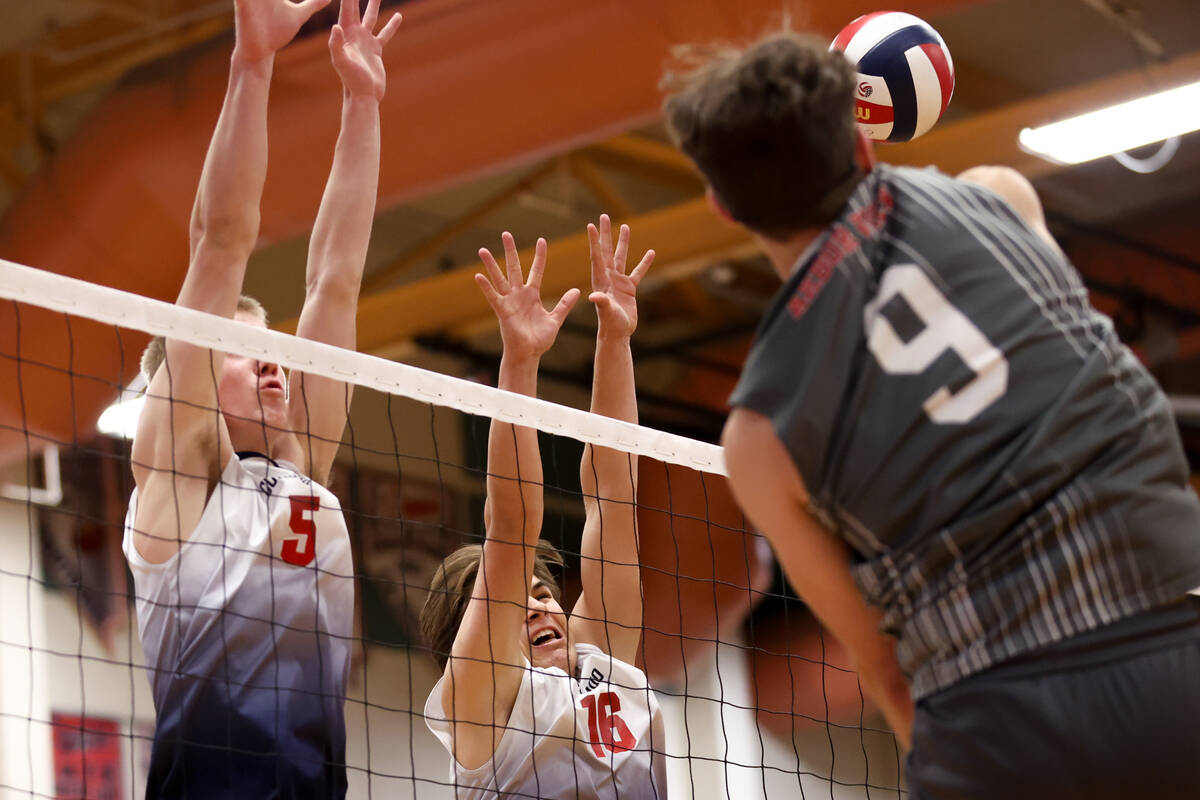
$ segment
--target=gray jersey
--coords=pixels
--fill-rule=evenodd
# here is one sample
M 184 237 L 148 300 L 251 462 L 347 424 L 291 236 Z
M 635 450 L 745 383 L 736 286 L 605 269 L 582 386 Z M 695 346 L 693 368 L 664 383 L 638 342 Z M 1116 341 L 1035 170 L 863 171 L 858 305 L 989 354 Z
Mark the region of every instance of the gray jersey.
M 855 577 L 868 600 L 884 610 L 884 628 L 899 638 L 897 654 L 918 698 L 1011 657 L 1168 602 L 1200 584 L 1200 503 L 1187 483 L 1188 470 L 1167 400 L 1145 369 L 1118 340 L 1108 319 L 1091 308 L 1080 278 L 1058 250 L 1031 231 L 1009 206 L 988 190 L 938 173 L 880 165 L 859 186 L 843 214 L 807 252 L 765 316 L 731 403 L 766 414 L 793 458 L 812 497 L 812 511 L 856 551 Z

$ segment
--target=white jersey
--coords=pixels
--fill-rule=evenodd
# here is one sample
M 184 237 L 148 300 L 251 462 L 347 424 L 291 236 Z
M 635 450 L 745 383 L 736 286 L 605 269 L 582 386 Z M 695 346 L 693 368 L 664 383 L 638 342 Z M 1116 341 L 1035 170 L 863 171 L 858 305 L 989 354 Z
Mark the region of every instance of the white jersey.
M 268 794 L 277 787 L 306 796 L 340 796 L 345 791 L 343 706 L 353 630 L 354 582 L 350 541 L 337 497 L 288 463 L 245 452 L 229 460 L 194 529 L 173 557 L 161 564 L 148 563 L 137 551 L 132 536 L 138 497 L 136 489 L 130 500 L 123 545 L 135 582 L 139 630 L 150 672 L 157 717 L 147 796 L 225 796 L 231 781 L 249 796 L 261 787 Z
M 540 668 L 527 665 L 504 733 L 491 760 L 477 769 L 465 769 L 451 758 L 450 780 L 458 787 L 457 797 L 469 800 L 488 798 L 542 798 L 660 800 L 666 797 L 665 744 L 662 712 L 642 670 L 609 656 L 592 644 L 576 645 L 578 679 L 556 667 Z M 426 725 L 452 754 L 451 723 L 445 719 L 442 702 L 443 679 L 436 684 L 425 706 Z

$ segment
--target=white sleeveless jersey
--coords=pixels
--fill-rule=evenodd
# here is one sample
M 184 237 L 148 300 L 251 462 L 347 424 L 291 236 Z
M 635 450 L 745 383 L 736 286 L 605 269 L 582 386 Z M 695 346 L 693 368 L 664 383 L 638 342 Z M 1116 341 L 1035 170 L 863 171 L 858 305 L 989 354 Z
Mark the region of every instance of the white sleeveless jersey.
M 161 564 L 148 563 L 136 550 L 132 537 L 138 497 L 134 490 L 126 520 L 123 547 L 135 580 L 139 627 L 158 715 L 149 778 L 150 796 L 223 796 L 231 785 L 247 792 L 281 790 L 307 796 L 341 796 L 345 791 L 343 707 L 353 629 L 354 583 L 350 541 L 337 497 L 287 463 L 256 454 L 242 454 L 229 460 L 203 511 L 199 523 L 172 558 Z
M 506 729 L 491 760 L 477 769 L 465 769 L 451 758 L 450 780 L 457 786 L 456 797 L 477 800 L 488 798 L 542 798 L 660 800 L 666 797 L 665 737 L 661 710 L 643 672 L 587 643 L 576 645 L 578 680 L 559 669 L 527 666 Z M 443 680 L 439 680 L 427 701 L 425 711 L 427 726 L 452 754 L 451 726 L 442 709 Z

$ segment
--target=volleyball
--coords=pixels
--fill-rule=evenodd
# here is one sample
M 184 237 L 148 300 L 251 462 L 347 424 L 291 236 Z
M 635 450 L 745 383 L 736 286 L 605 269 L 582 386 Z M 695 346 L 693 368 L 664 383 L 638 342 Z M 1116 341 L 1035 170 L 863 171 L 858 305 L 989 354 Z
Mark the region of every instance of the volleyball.
M 954 87 L 954 70 L 950 52 L 936 30 L 922 19 L 904 12 L 880 11 L 858 17 L 839 32 L 829 48 L 844 53 L 856 69 L 855 107 L 856 121 L 868 137 L 876 141 L 902 142 L 912 140 L 930 130 L 948 106 Z

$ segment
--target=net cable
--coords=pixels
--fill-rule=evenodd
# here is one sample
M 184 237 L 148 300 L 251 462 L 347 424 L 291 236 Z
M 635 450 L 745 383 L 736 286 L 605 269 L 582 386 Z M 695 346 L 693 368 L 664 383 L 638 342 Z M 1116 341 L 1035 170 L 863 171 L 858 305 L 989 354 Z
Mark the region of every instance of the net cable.
M 258 327 L 245 323 L 0 259 L 0 297 L 70 314 L 77 314 L 114 325 L 258 360 L 269 360 L 284 367 L 359 385 L 423 402 L 431 402 L 470 414 L 485 412 L 496 419 L 593 444 L 613 448 L 713 474 L 726 475 L 721 447 L 646 427 L 597 415 L 397 362 Z

